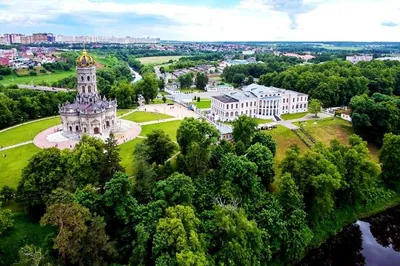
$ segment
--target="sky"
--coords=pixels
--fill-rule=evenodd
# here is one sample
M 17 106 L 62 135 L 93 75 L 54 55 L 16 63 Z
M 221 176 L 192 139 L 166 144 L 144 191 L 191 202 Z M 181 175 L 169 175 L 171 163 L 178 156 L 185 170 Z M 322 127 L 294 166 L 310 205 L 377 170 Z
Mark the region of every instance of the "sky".
M 400 0 L 205 0 L 201 1 L 193 0 L 83 0 L 0 0 L 0 33 L 19 33 L 30 34 L 34 32 L 48 32 L 64 35 L 121 36 L 146 37 L 158 37 L 164 40 L 195 41 L 400 41 Z

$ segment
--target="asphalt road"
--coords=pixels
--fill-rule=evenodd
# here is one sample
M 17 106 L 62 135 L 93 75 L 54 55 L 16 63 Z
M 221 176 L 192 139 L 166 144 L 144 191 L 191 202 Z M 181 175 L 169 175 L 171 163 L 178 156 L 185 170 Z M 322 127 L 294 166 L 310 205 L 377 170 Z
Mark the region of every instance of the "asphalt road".
M 58 88 L 54 87 L 38 86 L 27 85 L 21 84 L 16 85 L 20 88 L 36 90 L 46 91 L 50 91 L 54 92 L 61 91 L 67 92 L 69 91 L 73 91 L 76 89 L 72 89 Z

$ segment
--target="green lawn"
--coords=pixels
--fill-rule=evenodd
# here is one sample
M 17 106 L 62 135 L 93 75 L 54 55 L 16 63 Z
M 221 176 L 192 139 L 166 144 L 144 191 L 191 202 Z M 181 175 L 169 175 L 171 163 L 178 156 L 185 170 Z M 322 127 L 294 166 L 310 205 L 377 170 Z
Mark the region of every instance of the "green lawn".
M 129 176 L 132 176 L 134 172 L 133 165 L 133 151 L 136 144 L 141 142 L 142 140 L 143 142 L 143 138 L 137 138 L 120 145 L 120 149 L 121 165 L 125 168 L 126 172 Z
M 278 164 L 285 156 L 285 151 L 289 149 L 290 146 L 296 144 L 303 151 L 304 151 L 308 150 L 307 146 L 289 129 L 285 127 L 278 125 L 275 129 L 263 131 L 268 134 L 269 134 L 273 137 L 277 144 L 276 162 L 277 160 Z
M 2 154 L 6 154 L 6 157 L 0 156 L 0 187 L 7 185 L 16 188 L 19 180 L 20 180 L 23 168 L 27 165 L 30 158 L 40 150 L 33 144 L 29 144 L 23 146 L 6 150 L 0 152 L 2 156 Z
M 163 98 L 155 98 L 154 100 L 149 103 L 150 104 L 162 104 L 165 102 L 161 99 Z M 174 101 L 170 99 L 166 99 L 166 102 L 164 103 L 171 103 Z
M 335 139 L 339 140 L 342 144 L 347 145 L 349 144 L 349 138 L 354 132 L 352 128 L 351 123 L 342 119 L 338 118 L 327 118 L 320 120 L 314 120 L 306 121 L 301 123 L 306 131 L 310 133 L 311 136 L 315 138 L 315 140 L 319 141 L 325 144 L 325 145 L 329 145 L 331 140 Z M 378 155 L 379 151 L 376 145 L 372 144 L 368 144 L 368 147 L 371 153 L 373 161 L 378 162 Z M 299 126 L 301 126 L 299 122 L 294 123 Z
M 165 131 L 171 138 L 174 141 L 176 141 L 176 134 L 177 130 L 180 125 L 181 121 L 179 120 L 175 120 L 177 121 L 173 121 L 160 123 L 155 124 L 147 125 L 142 126 L 142 130 L 140 134 L 141 136 L 145 136 L 155 129 L 161 129 Z
M 142 64 L 152 64 L 156 65 L 168 62 L 170 60 L 178 60 L 183 56 L 157 56 L 153 57 L 149 57 L 137 58 Z
M 14 74 L 5 76 L 4 75 L 4 79 L 0 81 L 0 84 L 29 84 L 33 83 L 34 84 L 38 84 L 42 82 L 50 83 L 55 82 L 67 77 L 71 76 L 75 76 L 76 74 L 75 70 L 72 70 L 68 71 L 59 71 L 55 73 L 41 74 L 43 75 L 33 76 L 25 76 L 19 77 Z
M 117 112 L 117 117 L 118 117 L 127 113 L 130 111 L 132 111 L 132 109 L 118 109 Z
M 2 236 L 0 239 L 0 248 L 2 253 L 1 256 L 0 265 L 11 265 L 18 260 L 18 252 L 20 248 L 25 245 L 32 244 L 38 247 L 43 247 L 47 236 L 48 235 L 54 232 L 53 228 L 48 226 L 44 227 L 40 226 L 39 222 L 31 220 L 26 213 L 18 212 L 14 214 L 14 227 L 10 233 L 4 237 Z
M 47 119 L 20 126 L 0 133 L 0 146 L 8 146 L 28 141 L 33 140 L 36 135 L 47 128 L 61 124 L 60 117 L 55 117 L 53 118 Z
M 289 120 L 298 119 L 303 117 L 307 115 L 309 113 L 307 112 L 302 112 L 302 113 L 286 114 L 282 114 L 281 117 L 283 120 Z
M 142 122 L 153 121 L 161 119 L 165 119 L 172 118 L 174 117 L 169 115 L 158 113 L 148 112 L 140 111 L 136 111 L 122 118 L 124 119 L 139 123 Z
M 273 122 L 275 120 L 270 119 L 266 119 L 254 118 L 258 124 L 262 124 L 269 123 Z
M 206 109 L 211 108 L 211 100 L 209 99 L 201 99 L 200 102 L 196 102 L 196 104 L 197 108 L 202 109 Z

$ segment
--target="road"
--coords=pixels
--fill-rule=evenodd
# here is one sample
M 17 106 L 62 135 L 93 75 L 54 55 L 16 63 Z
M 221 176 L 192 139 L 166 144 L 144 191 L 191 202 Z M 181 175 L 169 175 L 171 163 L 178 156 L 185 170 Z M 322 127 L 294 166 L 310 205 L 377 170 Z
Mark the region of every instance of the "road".
M 33 85 L 18 84 L 16 85 L 20 88 L 36 90 L 46 91 L 50 91 L 55 92 L 62 91 L 66 92 L 71 91 L 75 91 L 75 89 L 70 89 L 60 88 L 52 87 Z

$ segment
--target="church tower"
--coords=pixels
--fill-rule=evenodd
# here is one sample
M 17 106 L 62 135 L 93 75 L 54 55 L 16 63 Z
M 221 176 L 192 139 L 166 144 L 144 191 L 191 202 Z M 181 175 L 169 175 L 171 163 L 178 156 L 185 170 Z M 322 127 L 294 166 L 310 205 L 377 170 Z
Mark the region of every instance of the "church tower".
M 82 55 L 78 57 L 76 61 L 77 65 L 77 79 L 78 99 L 80 103 L 94 103 L 101 99 L 99 94 L 97 90 L 96 77 L 96 69 L 93 57 L 87 54 L 86 49 L 83 49 Z
M 59 107 L 59 110 L 62 121 L 63 135 L 74 138 L 81 134 L 98 135 L 96 134 L 107 135 L 112 130 L 117 129 L 117 100 L 107 100 L 105 96 L 103 100 L 97 89 L 96 78 L 96 69 L 94 59 L 83 49 L 82 54 L 76 59 L 77 83 L 77 95 L 75 101 L 72 103 L 67 102 Z

